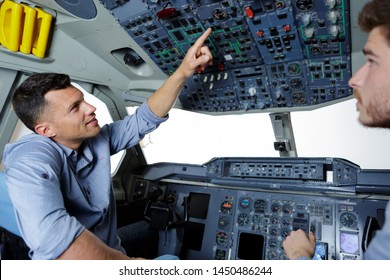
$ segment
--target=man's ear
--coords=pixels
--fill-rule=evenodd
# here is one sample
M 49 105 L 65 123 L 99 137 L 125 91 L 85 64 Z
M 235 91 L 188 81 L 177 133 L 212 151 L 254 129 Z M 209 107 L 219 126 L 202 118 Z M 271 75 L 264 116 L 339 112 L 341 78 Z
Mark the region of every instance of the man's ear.
M 47 137 L 54 137 L 56 135 L 55 133 L 51 128 L 49 124 L 50 123 L 45 122 L 43 123 L 37 124 L 35 127 L 35 132 L 40 135 Z

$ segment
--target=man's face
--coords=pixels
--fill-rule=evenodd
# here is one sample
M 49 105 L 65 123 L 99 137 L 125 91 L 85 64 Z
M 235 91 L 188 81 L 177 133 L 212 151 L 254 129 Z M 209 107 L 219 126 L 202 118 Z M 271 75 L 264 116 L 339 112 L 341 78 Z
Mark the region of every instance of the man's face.
M 65 89 L 51 91 L 45 94 L 45 99 L 48 105 L 47 106 L 44 113 L 46 122 L 50 128 L 46 135 L 55 141 L 68 147 L 73 149 L 77 149 L 85 139 L 96 136 L 101 131 L 95 114 L 96 108 L 84 101 L 83 94 L 80 90 L 72 86 Z
M 359 120 L 363 125 L 371 127 L 379 127 L 390 128 L 390 48 L 382 32 L 381 27 L 377 27 L 371 31 L 363 51 L 365 55 L 366 63 L 353 75 L 348 84 L 353 87 L 355 96 L 357 100 L 357 109 L 359 112 Z

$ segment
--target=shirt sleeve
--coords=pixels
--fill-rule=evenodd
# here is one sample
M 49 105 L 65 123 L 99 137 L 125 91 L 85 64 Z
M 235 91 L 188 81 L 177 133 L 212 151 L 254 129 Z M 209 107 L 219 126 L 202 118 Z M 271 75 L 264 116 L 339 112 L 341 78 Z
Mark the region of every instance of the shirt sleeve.
M 390 241 L 389 243 L 390 237 L 390 203 L 388 203 L 386 207 L 386 211 L 385 215 L 386 219 L 382 229 L 377 231 L 374 237 L 368 246 L 368 248 L 364 255 L 364 259 L 371 260 L 383 260 L 390 259 Z
M 111 124 L 107 125 L 102 128 L 102 135 L 108 139 L 109 139 L 111 148 L 111 154 L 114 154 L 120 151 L 131 147 L 139 143 L 143 138 L 147 134 L 151 132 L 156 129 L 159 125 L 167 120 L 168 116 L 161 118 L 155 115 L 150 109 L 145 101 L 140 107 L 138 107 L 134 114 L 127 116 L 122 120 L 117 121 Z
M 70 216 L 65 209 L 60 186 L 61 163 L 62 161 L 59 152 L 46 143 L 40 143 L 37 145 L 30 145 L 26 144 L 16 147 L 9 156 L 13 160 L 9 160 L 6 169 L 6 178 L 10 197 L 14 206 L 17 222 L 21 232 L 22 237 L 30 249 L 30 257 L 33 259 L 55 259 L 65 251 L 78 235 L 80 235 L 84 228 L 75 218 Z

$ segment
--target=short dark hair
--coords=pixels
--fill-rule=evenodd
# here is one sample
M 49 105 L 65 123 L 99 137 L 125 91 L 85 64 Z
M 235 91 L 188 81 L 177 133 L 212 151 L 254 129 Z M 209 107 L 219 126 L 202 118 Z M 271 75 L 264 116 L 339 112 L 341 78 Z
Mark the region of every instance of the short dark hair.
M 358 23 L 360 27 L 363 31 L 368 32 L 372 31 L 375 27 L 381 27 L 384 33 L 385 38 L 390 46 L 390 1 L 376 0 L 372 0 L 366 4 L 360 12 L 358 19 Z
M 49 73 L 38 73 L 40 74 L 35 74 L 26 79 L 16 90 L 13 96 L 12 103 L 15 112 L 19 118 L 27 127 L 33 131 L 35 131 L 35 126 L 39 120 L 43 113 L 46 105 L 46 102 L 44 96 L 48 91 L 64 89 L 71 86 L 70 78 L 67 74 Z

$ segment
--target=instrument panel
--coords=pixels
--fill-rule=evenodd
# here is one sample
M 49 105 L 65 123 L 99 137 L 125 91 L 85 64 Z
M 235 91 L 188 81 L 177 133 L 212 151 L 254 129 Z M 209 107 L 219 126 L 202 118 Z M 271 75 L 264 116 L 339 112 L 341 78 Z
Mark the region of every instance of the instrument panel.
M 186 52 L 199 36 L 208 28 L 212 28 L 212 33 L 206 43 L 214 56 L 214 64 L 202 73 L 197 73 L 187 81 L 179 97 L 183 109 L 214 114 L 242 112 L 285 111 L 311 109 L 345 99 L 353 94 L 347 83 L 351 75 L 350 4 L 348 0 L 325 0 L 321 1 L 305 0 L 280 1 L 272 0 L 255 1 L 251 0 L 240 1 L 186 0 L 167 1 L 163 0 L 138 0 L 126 1 L 100 0 L 115 17 L 128 34 L 145 52 L 165 74 L 170 75 L 177 69 Z M 129 65 L 137 67 L 145 63 L 141 55 L 130 51 L 123 59 Z
M 380 228 L 384 221 L 385 208 L 390 197 L 390 187 L 385 185 L 386 194 L 383 190 L 384 184 L 379 178 L 377 182 L 371 180 L 372 173 L 364 171 L 352 163 L 341 159 L 317 158 L 284 158 L 220 158 L 214 159 L 202 166 L 189 166 L 165 163 L 149 166 L 141 180 L 145 186 L 149 185 L 163 190 L 163 194 L 155 204 L 161 213 L 171 212 L 168 224 L 162 228 L 163 232 L 175 231 L 177 242 L 181 243 L 180 258 L 185 259 L 208 259 L 227 260 L 232 259 L 255 260 L 282 260 L 287 259 L 281 243 L 292 230 L 301 229 L 308 233 L 313 231 L 317 241 L 314 259 L 323 260 L 343 259 L 354 260 L 363 259 L 363 254 L 376 230 Z M 267 166 L 267 172 L 262 176 L 244 176 L 237 178 L 236 166 L 253 166 L 253 164 Z M 280 176 L 289 173 L 288 167 L 292 170 L 301 170 L 291 176 Z M 390 174 L 376 174 L 385 181 Z M 375 194 L 375 184 L 381 190 L 379 194 Z M 161 248 L 162 253 L 173 253 L 168 250 Z M 309 175 L 308 169 L 317 176 Z
M 200 207 L 207 210 L 207 216 L 201 217 L 188 213 L 189 217 L 184 226 L 182 255 L 183 259 L 215 259 L 219 260 L 232 259 L 257 260 L 283 260 L 287 258 L 282 247 L 282 242 L 291 230 L 303 229 L 307 232 L 314 231 L 317 241 L 316 251 L 314 259 L 362 259 L 366 217 L 378 217 L 378 212 L 383 215 L 387 200 L 373 200 L 342 198 L 320 197 L 308 195 L 290 195 L 268 192 L 241 191 L 225 189 L 203 188 L 193 186 L 172 184 L 165 184 L 170 198 L 175 197 L 175 210 L 180 217 L 185 217 L 184 210 L 181 205 L 188 197 L 192 208 Z M 195 197 L 196 205 L 192 205 L 191 200 Z M 203 201 L 208 201 L 207 206 Z

